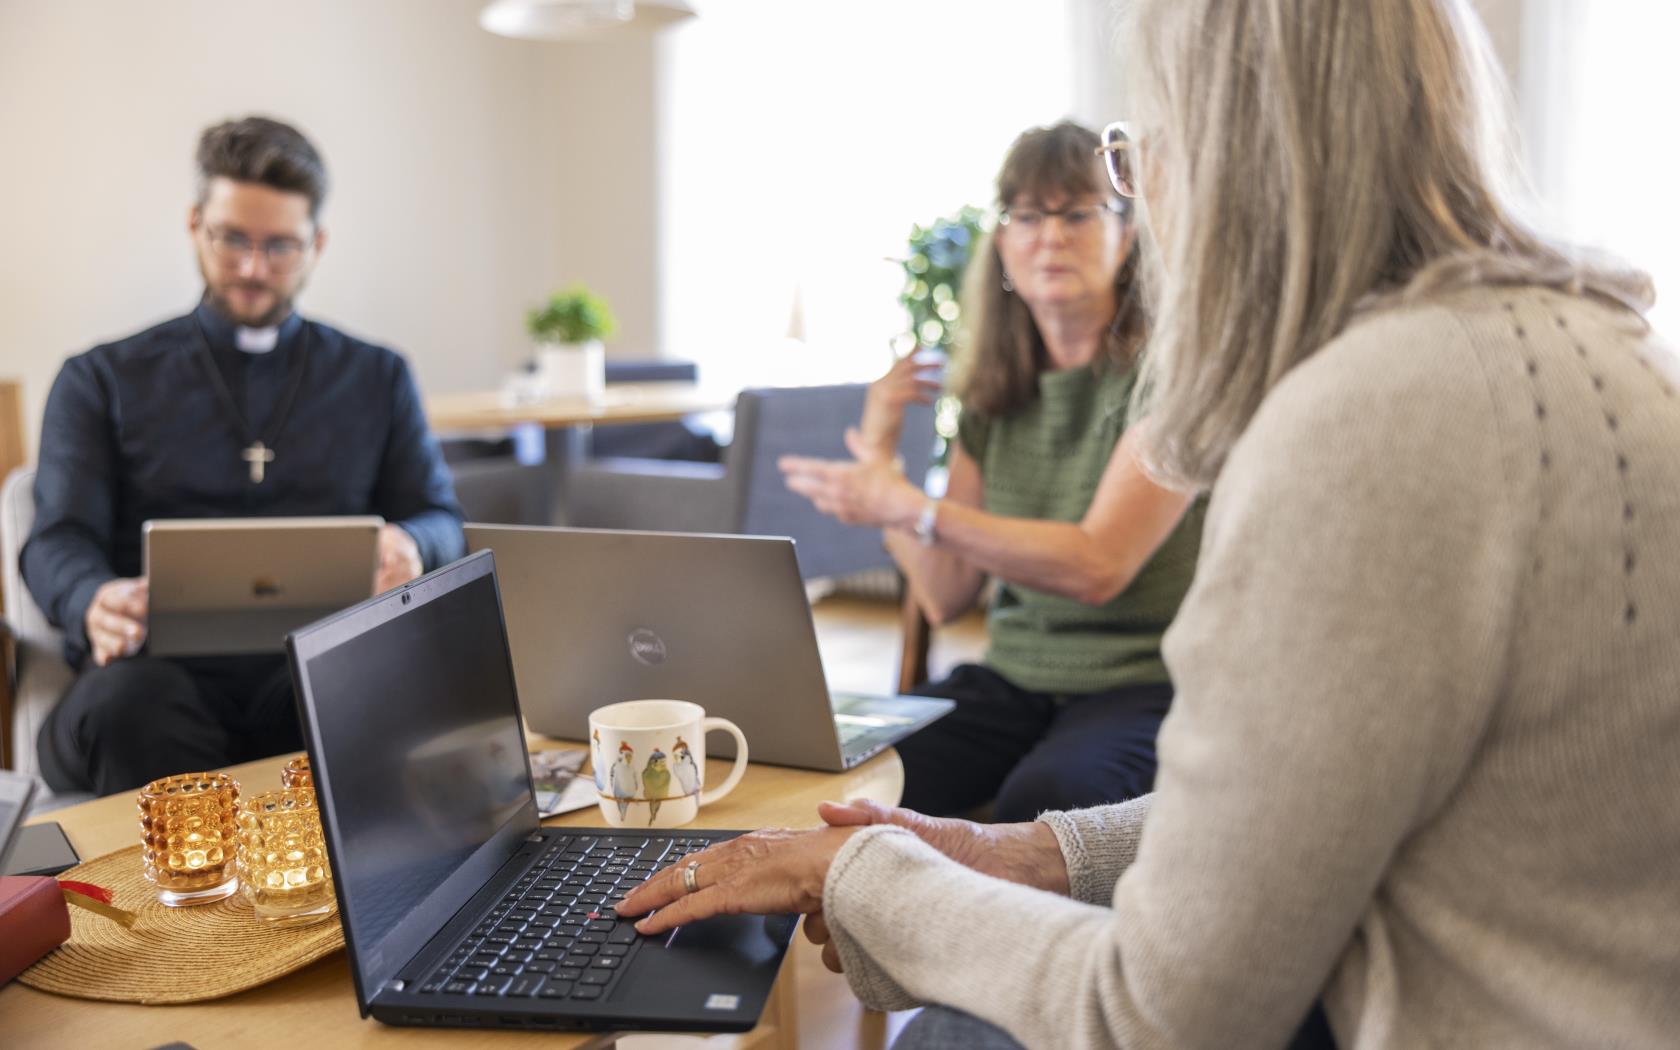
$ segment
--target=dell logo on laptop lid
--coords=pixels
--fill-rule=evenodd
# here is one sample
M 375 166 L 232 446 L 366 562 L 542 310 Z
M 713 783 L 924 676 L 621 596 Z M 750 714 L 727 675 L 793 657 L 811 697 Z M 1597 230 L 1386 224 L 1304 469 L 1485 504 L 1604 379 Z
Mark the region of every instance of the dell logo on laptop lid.
M 661 637 L 651 629 L 643 627 L 632 631 L 628 637 L 629 652 L 632 658 L 643 665 L 651 667 L 663 663 L 667 655 L 666 645 Z

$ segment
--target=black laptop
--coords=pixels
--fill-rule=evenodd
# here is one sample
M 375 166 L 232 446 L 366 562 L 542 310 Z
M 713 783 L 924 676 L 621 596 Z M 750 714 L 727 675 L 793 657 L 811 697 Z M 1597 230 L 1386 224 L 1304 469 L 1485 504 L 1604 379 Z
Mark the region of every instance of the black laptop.
M 392 1024 L 562 1030 L 747 1031 L 758 1021 L 794 929 L 797 916 L 721 916 L 648 939 L 614 916 L 612 904 L 652 872 L 735 832 L 546 828 L 539 825 L 493 560 L 489 552 L 473 555 L 288 636 L 288 649 L 361 1014 Z

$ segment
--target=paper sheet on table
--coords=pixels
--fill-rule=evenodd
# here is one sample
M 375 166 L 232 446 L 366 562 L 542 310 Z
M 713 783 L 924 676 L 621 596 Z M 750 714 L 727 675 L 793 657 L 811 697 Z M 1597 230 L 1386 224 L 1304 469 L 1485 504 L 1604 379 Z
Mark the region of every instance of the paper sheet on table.
M 539 816 L 544 818 L 589 807 L 596 804 L 597 794 L 593 778 L 580 772 L 587 756 L 586 752 L 575 750 L 539 750 L 530 753 Z

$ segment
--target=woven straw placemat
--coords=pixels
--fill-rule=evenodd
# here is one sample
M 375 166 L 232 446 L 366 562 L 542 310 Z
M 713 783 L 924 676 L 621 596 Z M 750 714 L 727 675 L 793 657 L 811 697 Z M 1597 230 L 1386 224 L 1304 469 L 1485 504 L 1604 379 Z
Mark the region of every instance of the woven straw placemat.
M 188 1003 L 225 997 L 272 981 L 342 948 L 344 943 L 337 915 L 313 925 L 279 929 L 259 922 L 241 892 L 216 903 L 179 908 L 165 907 L 157 898 L 155 887 L 144 878 L 139 844 L 80 864 L 59 876 L 111 889 L 115 905 L 138 915 L 132 929 L 77 907 L 70 907 L 71 938 L 19 975 L 19 982 L 40 990 L 85 999 L 132 1002 L 151 1005 Z

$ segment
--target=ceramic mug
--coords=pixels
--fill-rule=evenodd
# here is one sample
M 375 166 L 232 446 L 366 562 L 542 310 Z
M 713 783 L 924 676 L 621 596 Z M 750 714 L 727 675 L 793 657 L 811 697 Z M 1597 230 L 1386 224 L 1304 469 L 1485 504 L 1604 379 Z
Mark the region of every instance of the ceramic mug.
M 692 822 L 701 806 L 719 800 L 736 787 L 745 771 L 748 758 L 747 741 L 738 726 L 725 719 L 706 716 L 703 707 L 687 701 L 653 699 L 619 702 L 593 711 L 589 717 L 591 758 L 601 811 L 608 825 L 615 827 L 673 828 Z M 705 763 L 704 735 L 712 731 L 728 731 L 738 743 L 734 766 L 720 786 L 704 791 Z

